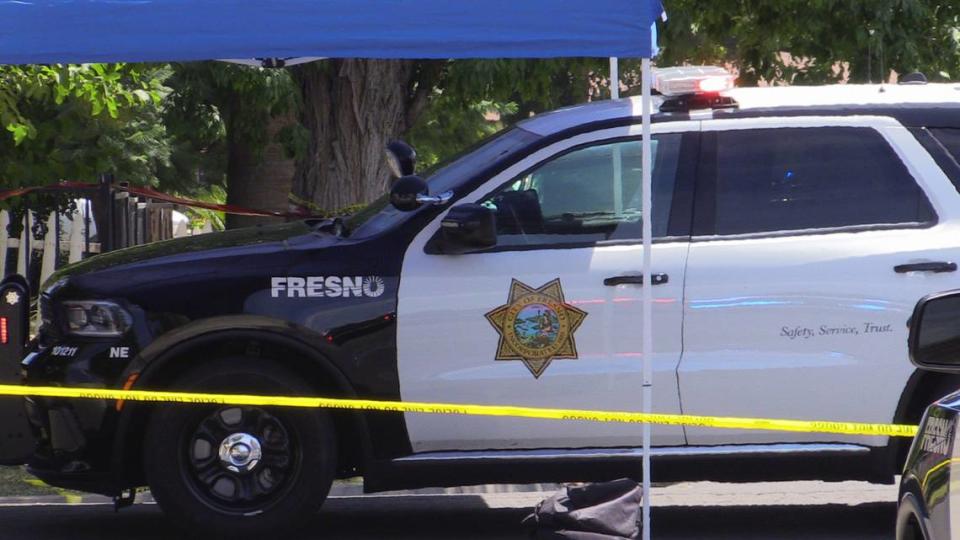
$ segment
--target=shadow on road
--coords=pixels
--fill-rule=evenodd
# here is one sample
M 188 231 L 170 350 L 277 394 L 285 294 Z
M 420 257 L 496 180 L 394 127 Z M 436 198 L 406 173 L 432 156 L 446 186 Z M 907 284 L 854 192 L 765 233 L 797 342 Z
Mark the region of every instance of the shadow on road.
M 519 521 L 529 512 L 529 508 L 490 508 L 481 496 L 427 497 L 346 498 L 330 500 L 324 510 L 303 529 L 292 535 L 284 535 L 284 539 L 343 539 L 348 540 L 413 539 L 498 540 L 526 538 Z M 784 539 L 857 540 L 892 539 L 895 507 L 891 502 L 852 506 L 681 507 L 653 508 L 653 538 L 658 540 L 727 539 Z M 35 540 L 90 540 L 99 539 L 148 540 L 183 537 L 154 505 L 139 505 L 115 514 L 108 505 L 86 506 L 0 506 L 0 535 L 4 538 L 27 538 Z

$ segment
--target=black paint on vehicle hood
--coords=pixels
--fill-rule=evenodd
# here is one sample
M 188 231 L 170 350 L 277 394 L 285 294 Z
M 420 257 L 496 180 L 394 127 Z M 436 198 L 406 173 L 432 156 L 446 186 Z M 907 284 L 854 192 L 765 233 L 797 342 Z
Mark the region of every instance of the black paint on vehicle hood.
M 101 254 L 63 268 L 54 273 L 49 283 L 54 283 L 65 278 L 169 256 L 226 248 L 281 242 L 293 237 L 310 233 L 312 229 L 303 221 L 278 225 L 253 227 L 198 235 L 151 243 Z

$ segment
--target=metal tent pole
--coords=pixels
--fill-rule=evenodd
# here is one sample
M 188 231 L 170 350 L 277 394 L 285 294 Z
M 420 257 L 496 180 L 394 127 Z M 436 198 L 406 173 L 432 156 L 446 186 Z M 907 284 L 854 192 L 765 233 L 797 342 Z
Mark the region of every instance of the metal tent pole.
M 615 216 L 620 217 L 623 213 L 622 161 L 622 152 L 620 144 L 614 144 L 612 148 L 612 160 L 613 180 L 612 184 L 614 208 Z M 610 85 L 611 99 L 619 99 L 619 77 L 618 58 L 610 57 Z
M 619 84 L 619 74 L 618 57 L 609 57 L 610 69 L 610 87 L 611 99 L 620 99 Z
M 642 228 L 643 254 L 642 321 L 642 413 L 652 412 L 652 394 L 653 390 L 652 371 L 653 355 L 652 338 L 652 217 L 651 213 L 652 201 L 652 160 L 651 129 L 651 62 L 649 58 L 642 58 Z M 651 425 L 646 422 L 643 426 L 642 437 L 643 450 L 642 457 L 642 540 L 650 540 L 650 457 Z

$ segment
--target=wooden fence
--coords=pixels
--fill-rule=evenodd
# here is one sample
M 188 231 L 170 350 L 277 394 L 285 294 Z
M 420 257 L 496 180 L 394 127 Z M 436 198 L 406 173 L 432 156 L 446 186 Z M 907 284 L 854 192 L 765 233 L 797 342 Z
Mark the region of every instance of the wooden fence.
M 87 256 L 101 251 L 101 244 L 91 237 L 92 222 L 88 203 L 85 210 L 77 209 L 67 217 L 69 227 L 65 235 L 62 221 L 56 212 L 43 216 L 29 210 L 23 218 L 19 237 L 10 237 L 11 215 L 6 211 L 0 211 L 0 246 L 6 246 L 6 253 L 0 259 L 0 276 L 15 272 L 31 278 L 36 273 L 33 267 L 40 261 L 39 283 L 44 282 L 61 264 L 78 262 Z M 36 227 L 42 219 L 44 227 Z M 42 233 L 37 236 L 37 229 Z
M 34 291 L 50 277 L 57 268 L 99 253 L 168 239 L 193 233 L 188 227 L 186 217 L 175 210 L 173 204 L 139 198 L 124 191 L 112 189 L 100 190 L 93 196 L 100 196 L 99 215 L 95 217 L 93 200 L 87 198 L 75 199 L 75 208 L 65 214 L 51 213 L 45 216 L 29 210 L 23 217 L 22 227 L 11 227 L 11 214 L 0 210 L 0 246 L 6 246 L 5 252 L 0 252 L 0 277 L 15 272 L 27 277 Z M 22 229 L 18 237 L 10 237 L 10 229 Z M 98 230 L 98 222 L 103 230 Z

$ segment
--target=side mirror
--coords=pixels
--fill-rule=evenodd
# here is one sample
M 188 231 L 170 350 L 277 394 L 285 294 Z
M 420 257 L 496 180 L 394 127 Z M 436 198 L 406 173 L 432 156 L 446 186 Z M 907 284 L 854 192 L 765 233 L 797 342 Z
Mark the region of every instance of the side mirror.
M 387 163 L 394 177 L 399 178 L 415 174 L 415 168 L 417 155 L 415 149 L 403 141 L 397 140 L 389 143 L 386 148 L 386 155 Z
M 910 320 L 909 347 L 911 361 L 918 367 L 929 370 L 960 373 L 960 290 L 927 296 L 919 301 Z
M 480 250 L 495 246 L 497 242 L 496 214 L 493 210 L 482 205 L 473 203 L 454 206 L 441 221 L 440 238 L 441 244 L 439 248 L 442 253 L 457 254 Z
M 426 181 L 418 176 L 412 175 L 400 177 L 393 185 L 390 194 L 390 202 L 397 209 L 403 211 L 413 211 L 425 204 L 434 205 L 443 205 L 447 203 L 453 198 L 454 194 L 452 190 L 433 196 L 429 195 Z
M 420 207 L 422 203 L 417 198 L 428 194 L 428 187 L 425 181 L 418 176 L 412 175 L 403 176 L 396 180 L 391 188 L 390 199 L 391 204 L 399 210 L 407 212 L 412 211 Z

